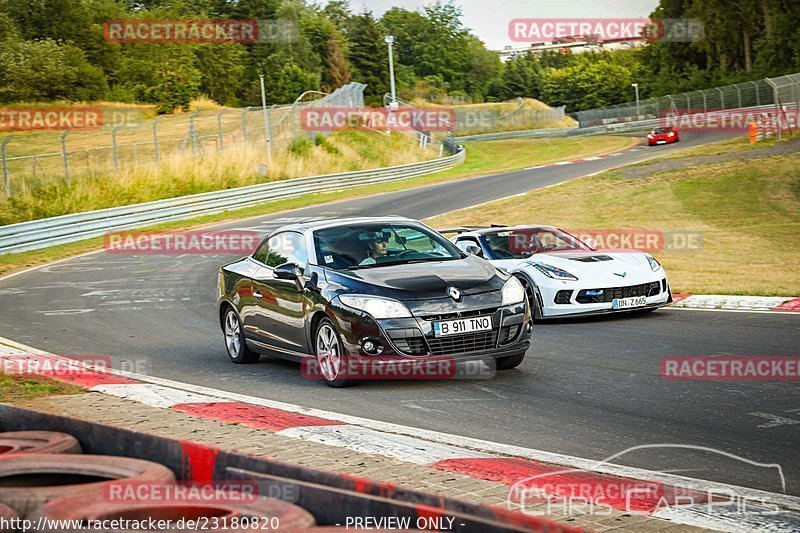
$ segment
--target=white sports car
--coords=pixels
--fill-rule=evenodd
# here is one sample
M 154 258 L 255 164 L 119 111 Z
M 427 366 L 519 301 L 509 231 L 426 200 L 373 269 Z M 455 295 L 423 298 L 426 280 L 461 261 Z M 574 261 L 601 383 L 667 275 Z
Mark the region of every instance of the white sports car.
M 518 226 L 514 227 L 494 226 L 477 228 L 452 228 L 440 231 L 444 234 L 457 233 L 451 239 L 462 251 L 483 257 L 500 269 L 516 275 L 525 286 L 535 318 L 540 319 L 631 311 L 652 311 L 672 302 L 666 271 L 653 256 L 640 250 L 626 249 L 596 249 L 560 229 L 549 226 Z

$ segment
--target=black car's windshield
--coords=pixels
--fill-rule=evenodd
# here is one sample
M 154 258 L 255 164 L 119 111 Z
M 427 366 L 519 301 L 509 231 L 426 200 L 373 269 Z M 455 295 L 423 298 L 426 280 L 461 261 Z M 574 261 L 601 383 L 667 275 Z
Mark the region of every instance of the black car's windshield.
M 520 259 L 528 257 L 536 253 L 551 251 L 576 250 L 590 250 L 587 246 L 579 240 L 563 231 L 553 228 L 537 228 L 533 227 L 514 230 L 506 230 L 484 235 L 484 240 L 495 259 Z
M 408 263 L 459 259 L 463 257 L 456 247 L 445 238 L 422 226 L 398 223 L 396 224 L 362 224 L 343 227 L 343 226 L 321 229 L 314 232 L 314 241 L 319 265 L 339 270 L 350 269 L 369 268 Z

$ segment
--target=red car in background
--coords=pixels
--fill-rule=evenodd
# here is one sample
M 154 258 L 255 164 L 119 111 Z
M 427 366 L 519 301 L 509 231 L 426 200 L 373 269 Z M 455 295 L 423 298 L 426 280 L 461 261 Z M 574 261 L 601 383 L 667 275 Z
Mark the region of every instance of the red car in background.
M 673 127 L 660 127 L 649 132 L 647 136 L 649 146 L 678 142 L 679 138 L 677 129 Z

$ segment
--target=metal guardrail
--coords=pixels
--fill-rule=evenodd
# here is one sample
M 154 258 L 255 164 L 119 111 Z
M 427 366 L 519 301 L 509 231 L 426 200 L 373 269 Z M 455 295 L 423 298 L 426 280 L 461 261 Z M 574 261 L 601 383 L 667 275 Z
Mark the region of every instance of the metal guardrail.
M 641 131 L 647 130 L 657 127 L 663 123 L 664 118 L 653 118 L 644 120 L 630 121 L 587 127 L 572 127 L 511 131 L 456 137 L 456 142 L 491 140 L 497 140 L 515 138 L 574 136 L 584 136 Z M 752 113 L 774 112 L 775 107 L 772 103 L 767 105 L 755 106 L 735 109 L 717 110 L 711 110 L 704 114 L 711 115 L 718 113 L 730 113 L 734 111 Z M 800 105 L 800 102 L 788 102 L 787 105 Z
M 8 225 L 0 227 L 0 255 L 4 254 L 34 250 L 100 236 L 110 231 L 142 227 L 159 223 L 196 217 L 307 194 L 336 191 L 358 186 L 401 180 L 433 173 L 455 167 L 464 162 L 467 153 L 462 149 L 455 154 L 430 161 L 362 171 L 308 177 L 277 181 L 231 189 L 68 215 Z
M 572 128 L 567 127 L 561 128 L 546 128 L 530 130 L 517 130 L 460 136 L 455 137 L 456 142 L 491 140 L 497 140 L 515 138 L 537 137 L 556 136 L 566 133 L 571 130 L 578 130 L 577 126 Z

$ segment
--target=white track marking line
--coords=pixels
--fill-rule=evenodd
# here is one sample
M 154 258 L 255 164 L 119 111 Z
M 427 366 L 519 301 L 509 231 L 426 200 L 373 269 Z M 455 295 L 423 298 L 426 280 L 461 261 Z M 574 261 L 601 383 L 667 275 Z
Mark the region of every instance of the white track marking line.
M 6 280 L 20 275 L 64 262 L 73 260 L 96 254 L 104 252 L 104 248 L 79 254 L 37 265 L 2 276 L 0 276 L 0 283 Z
M 99 385 L 90 388 L 89 391 L 99 392 L 120 398 L 135 401 L 150 406 L 164 408 L 170 408 L 178 404 L 191 403 L 219 403 L 228 401 L 217 397 L 207 396 L 171 387 L 166 387 L 158 385 L 144 383 L 142 384 L 121 384 Z
M 666 310 L 695 311 L 710 312 L 741 313 L 770 314 L 791 316 L 793 315 L 800 316 L 800 312 L 787 311 L 767 310 L 732 309 L 701 308 L 673 306 L 674 305 L 667 305 L 661 309 Z
M 113 374 L 194 393 L 234 401 L 252 404 L 341 422 L 388 433 L 410 436 L 432 442 L 465 448 L 472 451 L 518 457 L 611 475 L 652 481 L 704 491 L 733 492 L 750 500 L 765 500 L 795 511 L 800 511 L 800 498 L 783 494 L 772 493 L 760 490 L 620 465 L 601 463 L 593 460 L 462 436 L 379 421 L 234 393 L 125 371 L 111 370 Z M 49 353 L 0 337 L 0 343 L 30 353 L 55 357 Z
M 551 164 L 554 166 L 559 166 L 573 164 L 573 161 L 560 161 L 562 162 L 558 162 Z
M 364 453 L 385 455 L 406 462 L 423 465 L 430 465 L 443 460 L 453 459 L 493 457 L 493 455 L 472 451 L 456 446 L 432 443 L 424 440 L 353 425 L 330 425 L 328 426 L 308 426 L 291 428 L 277 432 L 278 434 L 332 446 L 341 447 Z
M 601 160 L 604 158 L 602 157 L 595 156 L 593 157 L 588 157 L 583 159 L 583 161 L 594 161 Z

